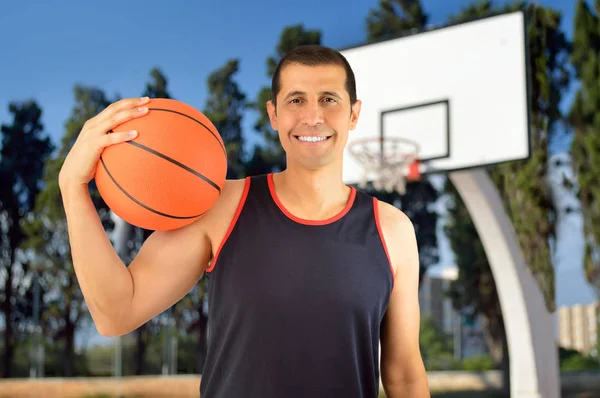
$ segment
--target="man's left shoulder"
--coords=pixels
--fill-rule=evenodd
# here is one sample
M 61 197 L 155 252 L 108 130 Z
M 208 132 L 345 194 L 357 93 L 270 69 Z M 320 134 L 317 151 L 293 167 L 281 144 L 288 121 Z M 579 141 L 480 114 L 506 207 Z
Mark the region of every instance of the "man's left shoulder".
M 398 208 L 386 202 L 376 199 L 378 209 L 378 218 L 384 233 L 386 236 L 391 234 L 394 239 L 398 238 L 397 234 L 402 235 L 408 233 L 414 233 L 414 227 L 408 216 Z
M 377 200 L 378 217 L 382 235 L 386 245 L 391 265 L 395 276 L 401 268 L 410 267 L 418 267 L 418 252 L 415 229 L 412 222 L 406 214 L 396 207 L 388 203 Z

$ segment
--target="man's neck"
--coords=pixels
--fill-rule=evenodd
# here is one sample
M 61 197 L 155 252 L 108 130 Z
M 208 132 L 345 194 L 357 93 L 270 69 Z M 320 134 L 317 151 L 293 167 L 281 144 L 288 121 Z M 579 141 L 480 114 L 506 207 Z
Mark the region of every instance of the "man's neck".
M 278 198 L 288 210 L 292 211 L 296 216 L 312 219 L 322 219 L 332 217 L 341 211 L 347 203 L 350 193 L 350 188 L 343 183 L 340 172 L 330 169 L 313 170 L 301 169 L 297 167 L 290 167 L 282 172 L 273 175 L 273 180 Z

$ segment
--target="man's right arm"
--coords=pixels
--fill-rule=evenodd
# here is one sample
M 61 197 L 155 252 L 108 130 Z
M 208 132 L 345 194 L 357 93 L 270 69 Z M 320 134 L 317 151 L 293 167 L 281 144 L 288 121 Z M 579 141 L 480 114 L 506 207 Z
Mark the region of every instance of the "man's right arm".
M 127 268 L 113 247 L 104 229 L 91 199 L 87 185 L 72 185 L 64 184 L 61 189 L 68 225 L 69 237 L 74 269 L 85 300 L 98 331 L 105 336 L 123 335 L 130 332 L 171 306 L 188 293 L 197 282 L 205 269 L 211 257 L 211 245 L 204 228 L 202 218 L 185 227 L 170 231 L 156 231 L 147 239 L 131 264 Z
M 111 104 L 95 116 L 86 122 L 66 157 L 59 174 L 59 182 L 68 225 L 69 240 L 75 273 L 94 322 L 100 333 L 107 336 L 126 334 L 170 307 L 191 290 L 207 266 L 213 250 L 226 232 L 226 223 L 233 214 L 242 191 L 243 182 L 225 183 L 224 188 L 212 209 L 188 226 L 170 231 L 156 231 L 145 241 L 136 257 L 127 268 L 121 260 L 112 245 L 103 227 L 89 193 L 88 184 L 93 179 L 101 153 L 109 146 L 122 144 L 137 137 L 137 131 L 118 131 L 124 122 L 147 115 L 151 98 L 125 98 Z

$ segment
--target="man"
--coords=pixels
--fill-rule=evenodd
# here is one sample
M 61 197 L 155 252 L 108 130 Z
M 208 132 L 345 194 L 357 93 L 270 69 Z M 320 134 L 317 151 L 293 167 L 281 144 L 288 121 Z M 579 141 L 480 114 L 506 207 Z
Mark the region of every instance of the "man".
M 182 299 L 206 271 L 209 287 L 209 346 L 201 383 L 202 398 L 259 397 L 354 397 L 378 397 L 379 369 L 387 398 L 429 398 L 426 375 L 419 349 L 418 254 L 413 226 L 401 211 L 342 183 L 343 152 L 348 136 L 358 123 L 361 103 L 357 98 L 353 71 L 340 53 L 322 46 L 301 46 L 283 57 L 273 77 L 272 100 L 267 103 L 271 126 L 277 131 L 286 154 L 287 168 L 282 172 L 227 181 L 215 206 L 195 223 L 174 231 L 156 231 L 148 238 L 128 268 L 122 263 L 107 237 L 91 201 L 87 187 L 103 147 L 136 138 L 124 132 L 106 133 L 127 119 L 145 116 L 149 99 L 127 99 L 115 103 L 86 123 L 64 164 L 59 177 L 68 223 L 75 271 L 97 329 L 107 337 L 130 332 Z

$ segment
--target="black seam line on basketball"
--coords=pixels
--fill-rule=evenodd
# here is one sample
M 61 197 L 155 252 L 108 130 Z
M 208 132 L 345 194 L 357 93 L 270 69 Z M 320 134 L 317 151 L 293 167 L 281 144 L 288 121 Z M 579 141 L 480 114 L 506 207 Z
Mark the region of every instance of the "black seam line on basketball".
M 163 154 L 143 145 L 133 141 L 124 141 L 127 143 L 135 146 L 139 148 L 147 151 L 168 161 L 188 171 L 206 182 L 213 187 L 220 193 L 221 191 L 220 187 L 215 183 L 205 176 L 185 165 Z
M 200 124 L 201 125 L 212 134 L 214 138 L 215 138 L 225 154 L 226 154 L 226 150 L 220 140 L 214 132 L 202 122 L 184 113 L 169 109 L 162 108 L 158 108 L 150 107 L 149 110 L 153 110 L 169 112 L 175 113 L 182 116 L 186 117 Z
M 189 216 L 176 216 L 167 214 L 151 208 L 133 197 L 117 182 L 108 169 L 101 155 L 100 160 L 104 169 L 110 178 L 113 182 L 126 196 L 137 204 L 146 209 L 158 215 L 170 218 L 177 219 L 189 219 L 196 218 L 202 216 L 204 212 L 197 215 Z

